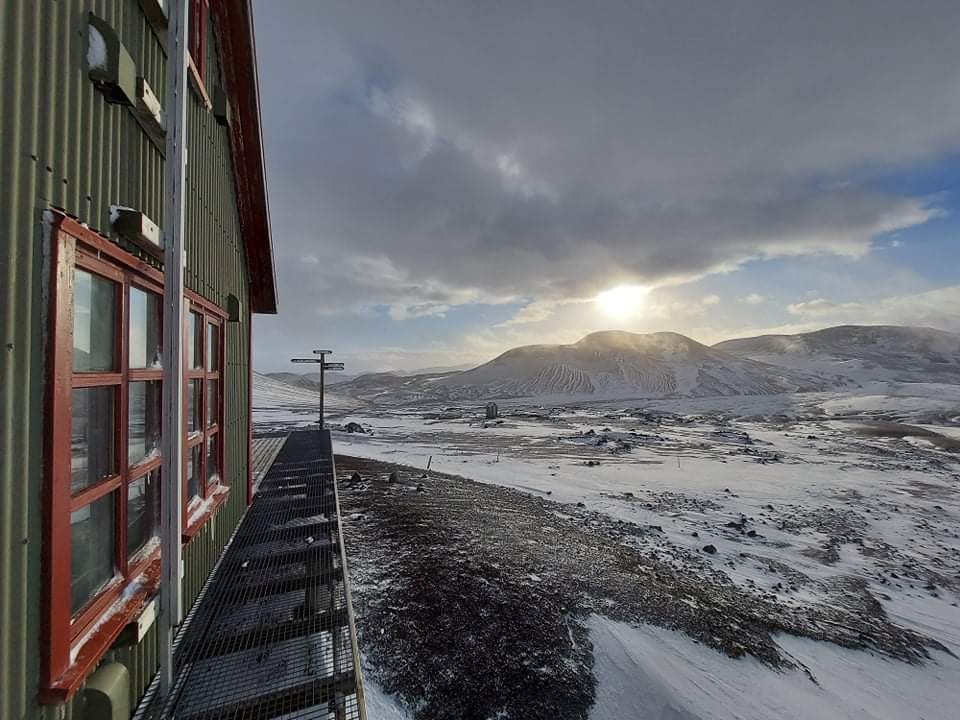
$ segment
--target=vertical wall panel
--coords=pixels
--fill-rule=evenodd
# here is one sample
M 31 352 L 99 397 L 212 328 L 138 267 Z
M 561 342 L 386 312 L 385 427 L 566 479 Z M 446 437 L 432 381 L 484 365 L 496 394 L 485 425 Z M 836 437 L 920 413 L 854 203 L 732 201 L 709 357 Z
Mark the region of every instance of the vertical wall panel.
M 54 710 L 36 704 L 40 649 L 43 424 L 46 286 L 41 218 L 44 208 L 59 207 L 109 237 L 109 205 L 122 204 L 138 208 L 163 227 L 163 151 L 150 141 L 127 108 L 107 104 L 89 79 L 86 63 L 88 13 L 93 11 L 112 26 L 155 93 L 164 103 L 165 55 L 161 43 L 142 14 L 138 0 L 9 0 L 0 2 L 0 194 L 0 719 L 80 717 L 79 705 Z M 233 178 L 228 129 L 220 126 L 192 92 L 188 108 L 189 156 L 187 210 L 188 286 L 224 308 L 231 293 L 249 308 L 248 285 Z M 186 549 L 188 596 L 192 601 L 245 509 L 248 375 L 246 351 L 250 329 L 246 321 L 226 325 L 227 358 L 223 385 L 228 408 L 223 432 L 227 462 L 225 478 L 235 489 L 216 517 Z M 108 654 L 130 668 L 133 699 L 141 694 L 157 668 L 157 636 L 152 629 L 140 645 Z M 208 79 L 220 74 L 211 52 Z M 207 79 L 211 96 L 215 81 Z

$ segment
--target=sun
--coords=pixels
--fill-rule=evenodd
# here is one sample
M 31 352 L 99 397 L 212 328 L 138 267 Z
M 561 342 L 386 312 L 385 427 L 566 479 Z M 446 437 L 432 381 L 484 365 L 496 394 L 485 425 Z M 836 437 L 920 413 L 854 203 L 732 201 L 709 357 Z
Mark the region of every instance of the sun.
M 637 314 L 642 308 L 650 291 L 648 287 L 637 285 L 621 285 L 598 294 L 594 300 L 599 310 L 609 317 L 616 319 L 625 319 Z

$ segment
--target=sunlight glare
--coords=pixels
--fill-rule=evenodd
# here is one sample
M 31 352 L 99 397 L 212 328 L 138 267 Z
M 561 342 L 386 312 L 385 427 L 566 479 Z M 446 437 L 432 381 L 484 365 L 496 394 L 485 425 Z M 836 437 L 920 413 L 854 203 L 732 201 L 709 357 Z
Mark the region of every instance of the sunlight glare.
M 621 285 L 596 295 L 595 302 L 598 308 L 610 318 L 623 319 L 639 313 L 651 289 L 638 285 Z

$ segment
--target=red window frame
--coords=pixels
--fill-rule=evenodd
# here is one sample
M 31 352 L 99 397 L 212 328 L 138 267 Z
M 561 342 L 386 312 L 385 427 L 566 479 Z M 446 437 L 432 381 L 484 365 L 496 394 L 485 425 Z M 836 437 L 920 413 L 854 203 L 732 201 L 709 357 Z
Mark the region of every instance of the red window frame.
M 45 418 L 47 444 L 45 453 L 44 574 L 41 702 L 63 702 L 75 692 L 124 627 L 140 610 L 159 585 L 160 549 L 141 548 L 130 558 L 127 550 L 128 490 L 131 483 L 160 468 L 162 460 L 159 454 L 129 465 L 129 382 L 163 381 L 161 368 L 129 368 L 129 299 L 131 287 L 163 295 L 163 274 L 79 223 L 57 212 L 51 225 L 50 308 L 48 327 L 49 374 Z M 76 614 L 72 612 L 72 566 L 71 513 L 114 492 L 114 563 L 119 576 L 102 587 Z M 72 494 L 72 405 L 74 388 L 114 387 L 114 473 Z M 74 297 L 75 270 L 79 268 L 117 284 L 113 371 L 75 372 L 73 365 Z M 219 328 L 219 368 L 207 372 L 204 362 L 203 394 L 206 398 L 208 379 L 218 381 L 219 401 L 215 411 L 215 424 L 203 427 L 202 442 L 209 436 L 221 437 L 225 410 L 224 376 L 226 312 L 191 291 L 184 292 L 191 307 L 201 309 L 204 319 Z M 184 542 L 197 533 L 227 497 L 223 442 L 218 443 L 219 483 L 201 486 L 209 509 L 195 522 Z M 123 593 L 138 576 L 146 578 L 134 592 Z M 185 496 L 182 511 L 187 518 L 188 500 Z M 186 487 L 185 466 L 180 479 Z M 200 462 L 205 473 L 205 451 Z
M 189 45 L 189 53 L 195 70 L 200 79 L 204 79 L 206 67 L 208 26 L 210 12 L 209 5 L 209 0 L 190 0 Z
M 226 358 L 225 347 L 225 314 L 223 310 L 198 297 L 190 297 L 189 312 L 185 317 L 184 368 L 185 385 L 184 396 L 184 466 L 182 490 L 183 504 L 182 519 L 184 541 L 191 540 L 222 501 L 226 487 L 223 425 L 225 416 L 224 363 Z M 189 403 L 190 387 L 192 382 L 200 382 L 198 405 L 200 429 L 191 431 L 189 427 Z M 193 472 L 199 472 L 199 495 L 191 495 L 189 489 L 190 465 L 194 448 L 199 448 L 199 465 Z M 190 362 L 191 347 L 195 347 L 196 338 L 190 335 L 192 317 L 199 318 L 201 332 L 199 357 L 195 357 L 196 368 Z M 210 440 L 216 441 L 215 477 L 211 478 L 207 445 Z M 211 350 L 208 334 L 212 327 L 217 328 L 216 364 L 211 363 Z M 209 390 L 211 382 L 216 382 L 216 402 L 212 404 Z

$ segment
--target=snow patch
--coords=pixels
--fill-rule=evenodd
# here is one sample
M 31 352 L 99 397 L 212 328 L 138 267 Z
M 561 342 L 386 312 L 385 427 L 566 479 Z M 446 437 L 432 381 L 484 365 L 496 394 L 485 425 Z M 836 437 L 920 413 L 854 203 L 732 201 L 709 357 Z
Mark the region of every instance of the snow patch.
M 107 63 L 107 49 L 105 39 L 97 28 L 90 24 L 88 27 L 88 46 L 86 59 L 89 69 L 94 70 L 101 70 L 106 69 Z M 113 220 L 111 208 L 111 221 Z
M 403 708 L 395 697 L 386 693 L 380 686 L 364 677 L 364 697 L 367 716 L 368 720 L 411 720 L 411 715 Z
M 111 205 L 109 209 L 109 217 L 111 225 L 115 224 L 119 218 L 121 212 L 136 212 L 135 209 L 127 206 L 117 205 Z
M 70 665 L 75 662 L 83 646 L 115 616 L 124 610 L 131 599 L 147 582 L 146 574 L 141 573 L 128 583 L 121 594 L 90 628 L 72 645 L 70 655 Z M 118 574 L 108 585 L 109 586 L 122 579 Z
M 598 681 L 596 700 L 589 720 L 618 720 L 643 717 L 652 720 L 697 720 L 708 718 L 720 720 L 819 720 L 824 719 L 890 720 L 951 717 L 960 699 L 960 660 L 938 652 L 925 666 L 915 666 L 862 652 L 790 636 L 779 636 L 776 641 L 790 657 L 810 670 L 777 671 L 751 658 L 733 659 L 697 643 L 679 632 L 647 626 L 635 627 L 594 615 L 587 623 L 594 646 L 594 671 Z

